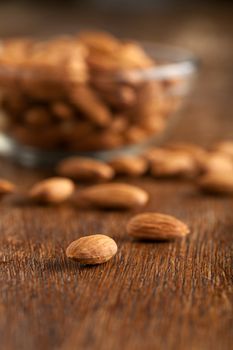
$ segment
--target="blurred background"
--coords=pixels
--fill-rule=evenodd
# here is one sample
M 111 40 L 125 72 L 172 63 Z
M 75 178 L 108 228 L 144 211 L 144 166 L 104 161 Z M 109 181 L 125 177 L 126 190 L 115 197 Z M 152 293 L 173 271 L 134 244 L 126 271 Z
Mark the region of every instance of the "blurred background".
M 202 143 L 207 144 L 219 138 L 219 122 L 224 132 L 223 137 L 233 137 L 233 120 L 231 96 L 233 85 L 233 2 L 225 0 L 217 1 L 197 0 L 193 1 L 171 0 L 82 0 L 50 1 L 46 0 L 30 1 L 23 0 L 19 1 L 0 0 L 0 33 L 2 37 L 28 35 L 37 35 L 42 36 L 66 33 L 74 33 L 82 29 L 103 29 L 124 37 L 147 40 L 175 45 L 191 50 L 199 59 L 201 63 L 200 73 L 193 93 L 183 114 L 184 131 L 190 129 L 190 134 L 182 132 L 183 128 L 178 128 L 174 138 L 192 141 L 197 139 Z M 208 128 L 210 117 L 213 125 L 210 135 Z

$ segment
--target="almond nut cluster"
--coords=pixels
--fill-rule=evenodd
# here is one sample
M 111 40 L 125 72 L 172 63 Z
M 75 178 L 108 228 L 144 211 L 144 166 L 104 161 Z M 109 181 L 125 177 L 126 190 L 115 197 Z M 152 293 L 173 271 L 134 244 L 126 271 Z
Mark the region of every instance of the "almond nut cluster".
M 179 82 L 174 80 L 153 80 L 146 78 L 144 71 L 159 65 L 144 50 L 138 43 L 120 40 L 107 33 L 97 32 L 83 32 L 76 36 L 63 36 L 45 41 L 26 39 L 11 39 L 3 41 L 0 54 L 0 87 L 2 91 L 1 107 L 6 117 L 0 122 L 7 135 L 18 143 L 43 150 L 90 151 L 115 149 L 123 146 L 145 141 L 148 137 L 162 132 L 167 125 L 169 115 L 177 109 L 181 98 L 171 93 Z
M 99 183 L 76 190 L 73 180 L 104 182 L 112 179 L 116 175 L 140 176 L 149 171 L 154 178 L 172 178 L 176 177 L 192 179 L 201 191 L 217 195 L 233 195 L 233 142 L 229 140 L 215 144 L 207 150 L 197 145 L 186 143 L 178 143 L 168 144 L 161 148 L 153 148 L 146 151 L 143 156 L 127 157 L 122 156 L 112 160 L 108 163 L 93 159 L 76 157 L 65 159 L 57 165 L 56 171 L 60 176 L 49 178 L 36 183 L 26 194 L 32 202 L 55 205 L 72 199 L 74 205 L 77 200 L 81 205 L 102 209 L 132 210 L 143 207 L 148 203 L 149 193 L 137 186 L 121 182 Z M 144 240 L 171 240 L 186 237 L 190 232 L 188 225 L 172 215 L 154 212 L 144 212 L 131 217 L 126 226 L 126 233 L 135 239 Z M 83 264 L 93 265 L 105 263 L 116 255 L 118 248 L 116 242 L 111 238 L 101 233 L 82 237 L 70 243 L 66 250 L 66 256 Z M 0 198 L 10 194 L 17 190 L 15 185 L 4 179 L 0 179 Z

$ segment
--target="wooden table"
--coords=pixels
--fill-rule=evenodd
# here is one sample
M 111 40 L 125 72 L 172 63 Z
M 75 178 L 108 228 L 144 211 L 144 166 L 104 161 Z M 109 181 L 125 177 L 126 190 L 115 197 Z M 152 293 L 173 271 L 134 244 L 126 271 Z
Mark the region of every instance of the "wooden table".
M 191 183 L 172 181 L 161 182 L 146 177 L 134 180 L 122 179 L 140 186 L 149 192 L 151 199 L 144 211 L 157 211 L 174 215 L 188 223 L 191 228 L 189 238 L 168 243 L 145 243 L 132 241 L 126 234 L 125 225 L 134 212 L 98 211 L 81 210 L 68 205 L 56 207 L 45 207 L 21 205 L 5 199 L 0 205 L 0 328 L 1 350 L 49 350 L 53 349 L 68 350 L 86 349 L 99 350 L 116 350 L 120 349 L 135 350 L 149 349 L 162 350 L 195 350 L 230 349 L 233 340 L 232 325 L 232 266 L 233 202 L 232 198 L 201 196 Z M 163 16 L 163 31 L 161 27 L 162 20 L 159 15 L 123 16 L 103 16 L 107 27 L 117 27 L 121 18 L 121 31 L 143 38 L 165 40 L 191 48 L 203 59 L 203 66 L 196 87 L 183 113 L 183 117 L 169 140 L 195 141 L 205 146 L 219 139 L 233 137 L 232 111 L 233 107 L 232 90 L 233 82 L 231 74 L 233 47 L 231 35 L 233 26 L 227 11 L 213 11 L 210 15 L 208 11 L 179 13 L 175 19 L 172 15 Z M 83 235 L 98 232 L 109 235 L 117 241 L 119 252 L 115 258 L 105 265 L 92 267 L 83 267 L 65 258 L 64 250 L 70 241 Z M 25 188 L 44 176 L 41 172 L 20 168 L 2 159 L 0 165 L 0 175 L 9 178 Z M 72 16 L 67 27 L 74 28 L 76 17 Z M 95 25 L 99 25 L 103 17 L 95 15 Z M 27 31 L 33 23 L 32 17 L 27 27 L 22 30 Z M 82 25 L 87 17 L 79 15 Z M 20 31 L 15 23 L 15 32 Z M 10 26 L 3 34 L 8 34 Z

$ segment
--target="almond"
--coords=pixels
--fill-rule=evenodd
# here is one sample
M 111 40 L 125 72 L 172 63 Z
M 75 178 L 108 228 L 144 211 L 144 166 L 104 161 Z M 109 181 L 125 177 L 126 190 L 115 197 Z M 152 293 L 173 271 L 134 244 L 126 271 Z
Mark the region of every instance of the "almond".
M 72 178 L 76 180 L 87 181 L 106 181 L 112 179 L 114 175 L 114 171 L 111 166 L 101 161 L 89 158 L 75 157 L 71 157 L 66 159 L 65 159 L 60 162 L 57 167 L 57 171 L 60 175 Z
M 201 190 L 208 193 L 219 194 L 233 194 L 233 172 L 219 172 L 221 171 L 213 173 L 208 173 L 202 176 L 198 181 L 198 185 Z
M 53 177 L 39 182 L 32 187 L 29 193 L 29 196 L 32 200 L 43 203 L 59 203 L 64 201 L 69 198 L 72 194 L 74 190 L 75 187 L 73 182 L 69 179 L 56 177 Z
M 165 145 L 165 148 L 170 150 L 173 151 L 178 151 L 186 153 L 193 157 L 197 164 L 203 164 L 208 156 L 208 152 L 205 149 L 198 145 L 191 143 L 180 142 L 178 143 L 172 143 Z
M 148 193 L 142 189 L 138 187 L 127 184 L 119 183 L 112 183 L 108 184 L 104 184 L 92 186 L 83 190 L 79 194 L 79 199 L 86 204 L 99 208 L 107 208 L 130 209 L 135 207 L 144 206 L 148 201 Z
M 229 140 L 224 140 L 226 141 L 222 141 L 216 144 L 212 147 L 213 149 L 219 152 L 221 152 L 225 154 L 230 156 L 232 159 L 233 161 L 233 141 Z
M 153 161 L 154 159 L 163 158 L 168 154 L 169 150 L 166 150 L 162 148 L 155 147 L 147 149 L 143 154 L 143 157 L 149 161 Z
M 159 177 L 189 177 L 194 176 L 198 173 L 197 167 L 195 162 L 191 156 L 185 153 L 181 152 L 170 152 L 165 150 L 157 153 L 159 154 L 155 155 L 151 159 L 151 172 L 152 176 Z
M 222 172 L 228 173 L 228 172 L 232 173 L 233 171 L 233 163 L 229 155 L 219 152 L 212 152 L 210 153 L 209 153 L 208 157 L 202 165 L 202 172 L 207 173 L 212 173 L 219 172 L 224 173 Z
M 74 259 L 83 264 L 87 264 L 91 265 L 104 263 L 111 259 L 117 252 L 117 245 L 115 241 L 111 238 L 105 235 L 99 234 L 83 237 L 79 239 L 74 241 L 70 244 L 66 250 L 66 256 L 69 258 Z
M 98 95 L 93 89 L 89 88 L 85 85 L 77 85 L 71 92 L 71 101 L 85 116 L 89 120 L 94 124 L 100 126 L 106 126 L 110 124 L 111 120 L 111 113 L 109 108 L 103 102 Z
M 15 185 L 7 180 L 0 178 L 0 197 L 2 197 L 4 195 L 11 193 L 15 190 Z
M 123 156 L 115 158 L 109 162 L 110 166 L 115 170 L 115 173 L 120 175 L 137 176 L 143 175 L 146 171 L 148 167 L 148 163 L 144 158 L 135 156 Z
M 189 232 L 189 229 L 187 225 L 173 216 L 157 213 L 149 212 L 151 213 L 145 213 L 134 216 L 127 224 L 127 230 L 128 234 L 136 238 L 142 239 L 157 240 L 167 240 L 186 236 Z
M 74 115 L 74 112 L 71 106 L 67 103 L 65 103 L 61 101 L 56 101 L 51 104 L 50 109 L 53 115 L 56 119 L 64 121 L 68 120 L 73 119 Z

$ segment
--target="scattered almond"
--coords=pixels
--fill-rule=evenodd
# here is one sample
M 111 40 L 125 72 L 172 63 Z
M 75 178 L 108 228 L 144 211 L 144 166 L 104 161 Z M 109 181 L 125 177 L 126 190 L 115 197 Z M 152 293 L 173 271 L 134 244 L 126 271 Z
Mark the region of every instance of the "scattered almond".
M 4 195 L 11 193 L 15 190 L 15 185 L 7 180 L 0 178 L 0 197 L 2 197 Z
M 136 207 L 144 206 L 148 201 L 149 196 L 147 192 L 140 188 L 132 185 L 120 183 L 110 183 L 108 184 L 104 184 L 92 186 L 83 190 L 77 195 L 81 201 L 83 201 L 85 204 L 99 208 L 107 208 L 130 209 Z
M 165 148 L 173 151 L 177 151 L 186 153 L 193 157 L 194 160 L 196 161 L 197 165 L 202 164 L 203 164 L 208 156 L 208 152 L 205 149 L 198 145 L 190 143 L 183 142 L 179 142 L 175 143 L 166 144 L 165 147 Z
M 233 163 L 229 155 L 219 152 L 211 152 L 203 163 L 201 167 L 202 167 L 202 172 L 205 173 L 225 172 L 226 173 L 230 172 L 231 174 L 233 171 Z
M 69 198 L 72 194 L 74 190 L 75 187 L 73 182 L 69 179 L 56 177 L 54 177 L 42 181 L 34 185 L 31 189 L 29 193 L 29 197 L 34 201 L 44 203 L 54 203 L 54 204 L 62 202 Z
M 198 185 L 201 190 L 208 193 L 217 194 L 233 194 L 233 172 L 219 172 L 221 171 L 213 173 L 208 173 L 202 176 L 198 181 Z
M 60 175 L 72 178 L 76 180 L 85 181 L 106 181 L 112 179 L 114 175 L 114 171 L 111 166 L 101 161 L 89 158 L 75 157 L 71 157 L 66 159 L 65 159 L 60 162 L 57 167 L 57 171 Z
M 195 162 L 191 156 L 185 153 L 181 152 L 175 152 L 163 151 L 156 156 L 152 156 L 150 163 L 151 163 L 151 174 L 156 177 L 192 177 L 196 175 L 198 171 L 197 167 Z
M 216 144 L 212 147 L 215 151 L 223 153 L 231 157 L 232 161 L 233 159 L 233 141 L 227 140 L 226 141 L 222 141 Z
M 150 212 L 152 213 L 145 213 L 134 216 L 127 224 L 127 230 L 128 234 L 136 238 L 142 239 L 157 240 L 165 240 L 182 237 L 186 236 L 189 232 L 189 229 L 187 225 L 173 216 L 157 213 Z
M 91 265 L 104 263 L 111 259 L 117 252 L 117 245 L 115 241 L 111 238 L 105 235 L 99 234 L 87 236 L 74 241 L 70 244 L 66 250 L 66 256 L 69 258 L 74 259 L 83 264 L 87 264 Z
M 170 154 L 170 151 L 162 148 L 157 147 L 153 147 L 146 150 L 143 155 L 144 158 L 149 161 L 153 161 L 154 159 L 158 159 L 166 157 L 167 154 Z
M 122 175 L 133 176 L 137 177 L 138 176 L 143 175 L 146 171 L 148 167 L 148 162 L 144 158 L 137 156 L 120 156 L 116 158 L 115 158 L 109 162 L 110 166 L 114 169 L 116 174 Z

